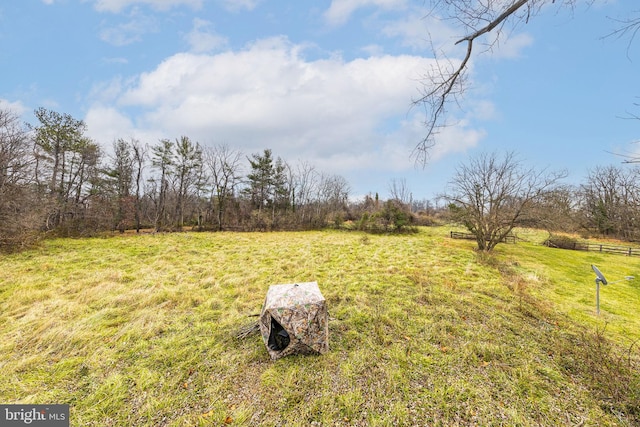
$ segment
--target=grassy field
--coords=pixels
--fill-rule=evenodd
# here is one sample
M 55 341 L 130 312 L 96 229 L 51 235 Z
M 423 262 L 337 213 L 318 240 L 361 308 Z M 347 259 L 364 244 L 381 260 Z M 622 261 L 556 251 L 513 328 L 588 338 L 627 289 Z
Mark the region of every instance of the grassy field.
M 499 246 L 493 256 L 476 255 L 472 242 L 448 239 L 446 228 L 424 228 L 416 235 L 392 236 L 335 231 L 274 233 L 191 233 L 134 235 L 79 240 L 63 239 L 47 241 L 40 249 L 0 257 L 0 403 L 70 403 L 72 426 L 217 426 L 229 425 L 368 426 L 472 425 L 537 426 L 640 426 L 640 258 L 552 249 L 537 245 L 545 236 L 531 231 L 520 230 L 521 243 Z M 271 362 L 259 334 L 236 339 L 238 332 L 255 323 L 269 284 L 317 281 L 329 305 L 330 352 L 322 356 L 293 356 Z M 590 265 L 595 263 L 613 281 L 628 275 L 638 275 L 637 281 L 624 281 L 601 288 L 601 316 L 595 316 L 595 284 Z

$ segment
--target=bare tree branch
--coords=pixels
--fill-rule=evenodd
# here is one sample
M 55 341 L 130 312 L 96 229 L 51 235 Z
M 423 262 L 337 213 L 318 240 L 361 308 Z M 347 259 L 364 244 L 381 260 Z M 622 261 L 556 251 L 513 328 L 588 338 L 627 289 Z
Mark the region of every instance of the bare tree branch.
M 635 11 L 631 12 L 629 16 L 623 19 L 609 18 L 618 25 L 617 29 L 608 34 L 602 38 L 614 37 L 620 39 L 627 36 L 629 37 L 627 48 L 627 56 L 629 56 L 629 52 L 633 41 L 640 30 L 640 9 Z
M 532 0 L 520 0 L 514 3 L 495 19 L 489 23 L 489 24 L 475 32 L 457 41 L 456 44 L 466 41 L 471 42 L 482 35 L 492 31 L 495 28 L 525 5 Z
M 535 0 L 516 0 L 494 19 L 490 19 L 486 24 L 470 34 L 458 40 L 455 44 L 467 43 L 466 53 L 459 65 L 455 66 L 449 60 L 448 63 L 453 69 L 445 70 L 439 65 L 434 69 L 435 73 L 427 77 L 430 84 L 430 89 L 426 90 L 421 97 L 413 102 L 414 105 L 423 105 L 427 118 L 424 123 L 427 130 L 425 137 L 419 142 L 413 153 L 417 161 L 424 165 L 428 159 L 429 150 L 434 147 L 434 138 L 441 128 L 446 126 L 442 119 L 446 112 L 446 108 L 449 98 L 454 98 L 463 92 L 463 85 L 466 69 L 473 53 L 474 41 L 479 37 L 492 31 L 524 6 Z M 455 6 L 456 10 L 464 16 L 458 18 L 465 27 L 471 27 L 470 23 L 484 20 L 484 15 L 490 12 L 492 4 L 488 3 L 479 10 L 469 7 Z

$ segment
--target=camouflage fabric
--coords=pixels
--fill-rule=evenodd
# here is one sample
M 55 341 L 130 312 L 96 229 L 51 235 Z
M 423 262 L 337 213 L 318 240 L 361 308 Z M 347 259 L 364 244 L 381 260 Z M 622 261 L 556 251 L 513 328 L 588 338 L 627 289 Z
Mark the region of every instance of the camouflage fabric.
M 261 313 L 259 325 L 260 331 L 270 356 L 274 360 L 292 354 L 325 354 L 328 350 L 328 313 L 325 300 L 319 289 L 317 282 L 275 285 L 269 287 Z

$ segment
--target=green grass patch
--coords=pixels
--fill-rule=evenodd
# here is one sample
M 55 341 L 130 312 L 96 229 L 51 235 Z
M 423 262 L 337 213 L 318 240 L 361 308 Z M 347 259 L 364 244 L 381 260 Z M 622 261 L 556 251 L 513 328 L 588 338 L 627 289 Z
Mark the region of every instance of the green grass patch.
M 418 234 L 395 236 L 338 231 L 271 233 L 192 233 L 132 235 L 78 240 L 64 239 L 46 241 L 40 249 L 0 257 L 0 401 L 7 403 L 70 403 L 72 426 L 344 425 L 383 426 L 408 425 L 637 425 L 640 421 L 640 314 L 640 259 L 539 247 L 544 235 L 522 230 L 527 241 L 498 247 L 493 256 L 480 256 L 473 251 L 473 242 L 448 239 L 445 228 L 421 228 Z M 236 333 L 254 322 L 270 284 L 317 281 L 330 307 L 330 352 L 322 356 L 293 356 L 271 362 L 258 333 L 237 340 Z M 638 276 L 638 281 L 616 283 L 601 289 L 601 316 L 595 316 L 595 283 L 590 264 L 598 265 L 612 281 L 629 274 Z

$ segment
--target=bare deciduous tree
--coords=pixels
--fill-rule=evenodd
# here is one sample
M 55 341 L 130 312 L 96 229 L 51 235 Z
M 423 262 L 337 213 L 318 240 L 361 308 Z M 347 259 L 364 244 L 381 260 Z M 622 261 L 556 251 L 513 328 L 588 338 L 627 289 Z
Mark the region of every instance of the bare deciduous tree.
M 156 179 L 150 179 L 153 198 L 155 206 L 155 210 L 154 227 L 156 231 L 162 231 L 166 226 L 166 208 L 169 190 L 169 179 L 171 175 L 173 164 L 173 151 L 174 149 L 173 142 L 167 139 L 161 139 L 158 145 L 152 147 L 152 166 L 160 172 L 159 184 L 156 184 Z
M 27 132 L 20 125 L 18 116 L 8 110 L 0 110 L 0 195 L 5 193 L 9 187 L 29 182 L 31 179 L 31 166 L 33 162 L 30 151 Z
M 558 185 L 540 194 L 538 198 L 532 202 L 531 209 L 532 213 L 530 222 L 525 225 L 546 230 L 551 234 L 558 231 L 563 232 L 576 232 L 581 226 L 576 214 L 578 210 L 579 203 L 578 190 L 572 186 L 568 185 Z
M 210 174 L 212 186 L 210 200 L 215 213 L 217 229 L 221 231 L 223 228 L 224 220 L 228 205 L 235 195 L 237 186 L 240 184 L 240 179 L 242 152 L 231 148 L 225 144 L 221 144 L 214 147 L 209 147 L 204 150 L 204 162 Z
M 451 191 L 442 196 L 448 203 L 454 219 L 475 235 L 479 251 L 490 251 L 498 244 L 503 241 L 522 220 L 526 219 L 532 202 L 566 176 L 565 172 L 548 173 L 525 167 L 516 157 L 515 153 L 507 153 L 503 156 L 492 154 L 483 154 L 470 160 L 468 164 L 459 165 L 449 185 Z
M 584 224 L 586 228 L 594 230 L 603 235 L 611 235 L 629 240 L 637 238 L 640 231 L 640 187 L 639 183 L 640 169 L 625 169 L 614 166 L 598 167 L 590 171 L 585 184 L 581 186 L 582 191 Z
M 327 220 L 329 216 L 333 216 L 333 220 L 339 220 L 342 215 L 347 211 L 348 199 L 350 191 L 350 187 L 345 178 L 340 175 L 330 175 L 322 174 L 319 181 L 316 203 L 317 208 L 316 215 L 318 219 Z
M 398 180 L 392 179 L 389 184 L 389 193 L 390 199 L 398 201 L 405 205 L 410 207 L 412 203 L 412 195 L 405 178 Z
M 133 160 L 135 167 L 135 176 L 134 180 L 135 184 L 135 211 L 134 216 L 136 232 L 139 233 L 141 226 L 141 193 L 142 177 L 148 154 L 147 155 L 148 147 L 145 145 L 143 146 L 140 141 L 132 139 L 131 142 L 131 147 L 133 154 Z
M 313 165 L 307 162 L 302 162 L 297 165 L 297 173 L 295 173 L 295 181 L 294 190 L 296 211 L 300 222 L 303 226 L 311 221 L 313 198 L 317 191 L 320 176 Z
M 28 245 L 36 239 L 43 208 L 42 204 L 38 200 L 37 188 L 33 186 L 34 158 L 28 133 L 20 123 L 18 116 L 9 110 L 0 110 L 0 249 L 5 250 L 19 249 Z

